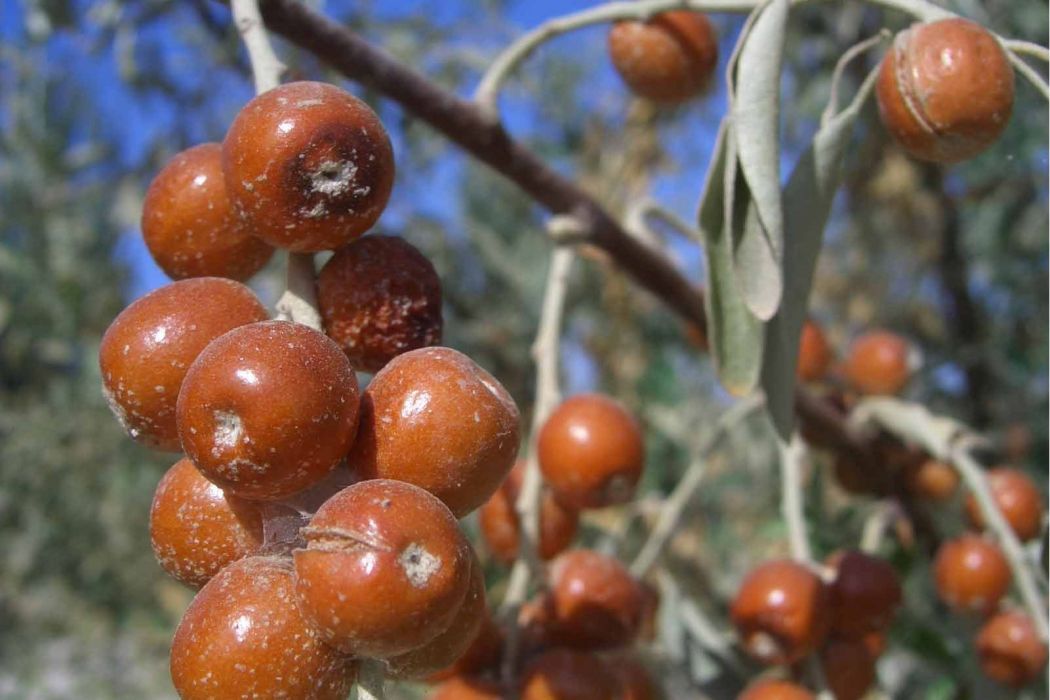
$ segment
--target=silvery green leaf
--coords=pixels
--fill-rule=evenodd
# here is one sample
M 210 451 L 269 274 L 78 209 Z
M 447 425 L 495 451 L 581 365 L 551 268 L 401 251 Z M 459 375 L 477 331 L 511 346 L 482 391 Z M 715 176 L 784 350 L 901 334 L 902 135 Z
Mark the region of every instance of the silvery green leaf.
M 734 275 L 731 247 L 733 212 L 740 209 L 736 187 L 743 178 L 728 179 L 736 170 L 729 165 L 734 163 L 730 123 L 724 121 L 718 134 L 712 163 L 708 171 L 698 217 L 698 225 L 704 239 L 708 270 L 708 290 L 705 298 L 708 318 L 708 338 L 717 373 L 726 389 L 735 395 L 744 395 L 750 392 L 758 382 L 761 365 L 763 336 L 761 323 L 748 310 L 740 294 Z M 746 184 L 740 194 L 746 207 Z
M 735 145 L 742 172 L 749 188 L 754 211 L 733 242 L 733 255 L 742 294 L 749 309 L 763 321 L 771 318 L 781 303 L 783 284 L 781 272 L 784 238 L 783 204 L 781 199 L 779 125 L 780 82 L 789 5 L 789 0 L 771 0 L 756 21 L 741 50 L 736 75 L 736 93 L 732 108 Z
M 767 407 L 772 421 L 782 439 L 788 439 L 794 427 L 794 396 L 800 336 L 807 315 L 809 295 L 826 225 L 836 190 L 841 179 L 843 158 L 854 124 L 864 100 L 870 93 L 870 79 L 849 107 L 823 124 L 795 167 L 784 190 L 786 246 L 783 262 L 784 270 L 784 301 L 777 314 L 767 323 L 762 372 L 762 386 L 767 398 Z

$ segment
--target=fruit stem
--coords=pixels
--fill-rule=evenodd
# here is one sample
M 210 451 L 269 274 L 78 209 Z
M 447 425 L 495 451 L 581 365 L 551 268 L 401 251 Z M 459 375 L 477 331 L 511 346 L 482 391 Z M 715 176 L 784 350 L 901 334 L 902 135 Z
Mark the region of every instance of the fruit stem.
M 255 89 L 257 94 L 267 91 L 277 86 L 286 67 L 278 58 L 272 48 L 262 19 L 257 0 L 231 0 L 231 6 L 235 22 L 247 50 L 254 78 Z
M 383 700 L 385 694 L 384 690 L 385 676 L 383 666 L 375 660 L 365 659 L 360 662 L 358 674 L 357 687 L 358 691 L 357 696 L 358 700 Z
M 278 317 L 305 325 L 316 330 L 322 330 L 322 321 L 317 307 L 316 286 L 316 273 L 314 265 L 314 255 L 310 253 L 301 253 L 289 252 L 286 274 L 286 289 L 277 303 Z
M 782 499 L 781 504 L 782 516 L 786 522 L 792 558 L 809 566 L 812 561 L 812 554 L 806 530 L 801 482 L 802 466 L 806 456 L 805 445 L 795 432 L 788 443 L 778 438 L 780 457 Z

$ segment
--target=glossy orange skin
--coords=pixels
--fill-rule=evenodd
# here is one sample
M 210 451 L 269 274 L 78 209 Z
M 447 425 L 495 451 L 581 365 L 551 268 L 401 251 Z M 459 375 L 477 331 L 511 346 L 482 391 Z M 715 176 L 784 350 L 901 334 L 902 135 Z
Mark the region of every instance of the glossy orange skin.
M 855 339 L 851 346 L 843 368 L 846 379 L 858 392 L 868 395 L 894 395 L 900 392 L 908 382 L 911 372 L 909 365 L 909 345 L 903 338 L 891 332 L 878 330 L 866 333 Z
M 463 517 L 484 503 L 497 489 L 513 465 L 520 445 L 520 417 L 516 404 L 499 382 L 465 355 L 449 348 L 436 347 L 414 350 L 398 356 L 377 373 L 363 395 L 360 428 L 348 461 L 352 469 L 363 479 L 381 478 L 405 481 L 425 489 L 443 501 L 457 517 Z
M 832 634 L 840 638 L 859 639 L 871 632 L 886 630 L 902 600 L 902 590 L 897 573 L 888 562 L 857 551 L 846 551 L 832 558 L 827 564 L 837 572 L 835 578 L 829 587 L 832 624 Z
M 449 667 L 468 651 L 479 634 L 482 625 L 488 618 L 485 590 L 484 570 L 471 549 L 472 560 L 469 586 L 465 597 L 449 626 L 434 639 L 405 654 L 387 659 L 385 665 L 387 677 L 395 679 L 419 679 L 427 677 Z
M 524 672 L 519 696 L 519 700 L 611 700 L 617 697 L 619 687 L 616 679 L 601 659 L 593 654 L 566 649 L 555 649 L 543 653 L 528 664 Z
M 1003 467 L 988 471 L 987 476 L 988 486 L 996 503 L 1004 517 L 1019 539 L 1023 541 L 1036 537 L 1041 530 L 1044 499 L 1030 477 L 1020 470 Z M 972 526 L 982 530 L 985 526 L 984 517 L 974 497 L 969 495 L 966 502 L 966 515 Z
M 559 556 L 550 567 L 549 609 L 552 615 L 552 634 L 558 644 L 580 649 L 609 649 L 627 645 L 637 638 L 642 622 L 644 598 L 640 585 L 618 560 L 591 550 L 580 549 L 567 552 Z
M 356 677 L 353 662 L 322 642 L 298 611 L 293 594 L 292 571 L 287 559 L 255 556 L 240 560 L 225 568 L 200 590 L 182 618 L 173 640 L 170 663 L 175 689 L 183 700 L 221 700 L 248 697 L 280 697 L 295 700 L 345 700 Z
M 811 320 L 807 320 L 803 326 L 800 341 L 799 352 L 796 372 L 799 379 L 805 382 L 819 381 L 826 376 L 834 358 L 831 348 L 823 331 L 819 324 Z
M 176 282 L 157 289 L 135 301 L 120 313 L 103 335 L 99 351 L 99 359 L 104 393 L 111 408 L 132 439 L 153 448 L 166 451 L 181 451 L 176 422 L 176 402 L 185 376 L 191 364 L 211 341 L 233 328 L 266 319 L 268 312 L 249 288 L 235 281 L 211 277 Z
M 508 696 L 498 684 L 485 680 L 463 676 L 455 676 L 446 680 L 429 692 L 426 700 L 505 700 Z
M 503 632 L 493 620 L 491 615 L 486 612 L 475 636 L 468 649 L 448 666 L 433 673 L 427 678 L 427 682 L 436 682 L 450 678 L 454 676 L 478 674 L 497 668 L 500 661 L 504 642 Z
M 252 235 L 252 229 L 234 210 L 227 194 L 221 163 L 221 144 L 205 143 L 190 148 L 174 156 L 153 180 L 145 196 L 141 223 L 143 238 L 153 258 L 164 272 L 173 279 L 208 276 L 226 277 L 242 281 L 257 273 L 272 256 L 274 248 Z
M 955 611 L 987 614 L 994 610 L 1009 588 L 1012 577 L 1007 561 L 998 547 L 990 541 L 978 535 L 966 534 L 953 540 L 944 542 L 937 553 L 934 565 L 935 584 L 940 598 Z
M 183 458 L 173 465 L 162 478 L 154 495 L 150 512 L 150 527 L 151 545 L 159 563 L 167 573 L 188 586 L 199 588 L 229 563 L 258 552 L 263 542 L 262 513 L 254 503 L 226 495 L 199 472 L 189 459 Z
M 559 500 L 575 508 L 598 508 L 625 502 L 632 498 L 644 466 L 644 448 L 642 432 L 634 417 L 618 402 L 602 394 L 581 394 L 565 400 L 553 411 L 541 429 L 538 438 L 538 458 L 544 477 Z
M 686 10 L 661 12 L 646 21 L 627 20 L 614 23 L 608 34 L 608 50 L 614 67 L 633 93 L 656 102 L 675 103 L 691 98 L 704 90 L 710 82 L 718 62 L 718 40 L 713 27 L 705 15 Z
M 506 565 L 517 559 L 520 535 L 520 524 L 515 507 L 524 474 L 524 462 L 518 461 L 500 487 L 478 511 L 478 520 L 482 536 L 489 551 L 495 558 Z M 545 488 L 540 503 L 540 532 L 538 552 L 541 559 L 550 560 L 566 549 L 574 539 L 578 528 L 579 512 L 562 504 Z
M 828 686 L 832 691 L 836 700 L 860 700 L 874 683 L 876 678 L 875 659 L 870 653 L 864 641 L 833 639 L 821 650 L 820 659 Z
M 986 622 L 976 637 L 975 644 L 983 672 L 991 679 L 1008 686 L 1019 688 L 1035 680 L 1046 666 L 1048 657 L 1047 645 L 1041 640 L 1030 618 L 1019 611 L 1008 611 L 997 614 Z
M 798 661 L 817 648 L 826 637 L 830 623 L 828 591 L 820 578 L 803 565 L 790 560 L 773 560 L 759 565 L 745 577 L 731 606 L 730 614 L 744 648 L 756 659 L 765 664 L 789 664 Z
M 913 26 L 897 35 L 881 66 L 876 91 L 882 122 L 901 146 L 914 158 L 940 163 L 954 163 L 974 157 L 992 144 L 1005 128 L 1011 115 L 1014 97 L 1014 72 L 1005 53 L 994 36 L 977 23 L 961 18 L 953 18 Z
M 395 168 L 389 136 L 374 112 L 362 101 L 334 85 L 305 81 L 284 84 L 252 98 L 237 115 L 223 141 L 222 163 L 229 194 L 236 209 L 250 222 L 254 234 L 273 246 L 298 251 L 333 250 L 360 236 L 374 224 L 387 204 L 393 184 Z
M 815 700 L 815 695 L 801 686 L 790 682 L 777 680 L 760 680 L 750 685 L 739 695 L 737 700 Z
M 384 659 L 402 655 L 426 644 L 448 629 L 469 591 L 473 552 L 451 513 L 439 500 L 420 488 L 404 482 L 382 479 L 355 483 L 333 496 L 319 509 L 304 532 L 307 547 L 295 551 L 296 592 L 301 610 L 329 643 L 350 654 Z
M 402 239 L 388 236 L 369 235 L 339 249 L 322 268 L 317 283 L 319 307 L 326 333 L 342 347 L 356 369 L 374 374 L 396 356 L 410 350 L 440 344 L 442 337 L 441 284 L 433 265 L 414 247 Z
M 358 422 L 360 397 L 356 377 L 348 360 L 336 344 L 321 333 L 300 324 L 284 321 L 267 321 L 240 327 L 214 341 L 201 353 L 188 372 L 177 404 L 179 433 L 187 455 L 209 480 L 236 496 L 262 500 L 278 500 L 305 489 L 327 477 L 338 465 L 352 445 Z
M 905 483 L 909 492 L 916 497 L 935 502 L 948 501 L 954 494 L 959 484 L 959 476 L 951 465 L 931 458 L 905 469 Z

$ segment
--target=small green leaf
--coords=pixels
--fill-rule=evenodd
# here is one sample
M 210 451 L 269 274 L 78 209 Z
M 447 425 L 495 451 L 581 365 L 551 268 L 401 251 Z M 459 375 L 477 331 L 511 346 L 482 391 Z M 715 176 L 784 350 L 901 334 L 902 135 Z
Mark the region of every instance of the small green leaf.
M 863 102 L 869 94 L 872 80 L 868 80 L 852 104 L 842 112 L 828 120 L 816 133 L 811 144 L 799 159 L 784 189 L 786 246 L 783 262 L 784 270 L 784 302 L 777 313 L 765 326 L 766 333 L 762 372 L 762 386 L 767 398 L 767 409 L 778 433 L 785 439 L 790 436 L 794 425 L 794 396 L 799 343 L 808 308 L 808 300 L 815 270 L 834 196 L 842 175 L 842 162 L 852 129 Z
M 708 270 L 708 289 L 705 297 L 708 317 L 708 334 L 712 355 L 719 378 L 727 390 L 736 395 L 746 395 L 756 386 L 761 368 L 763 337 L 761 324 L 748 310 L 739 292 L 733 269 L 730 228 L 734 219 L 733 213 L 740 208 L 736 197 L 741 197 L 745 207 L 747 200 L 746 184 L 738 195 L 736 187 L 742 180 L 735 177 L 735 153 L 732 146 L 731 127 L 728 121 L 724 121 L 718 133 L 714 154 L 704 187 L 698 218 L 698 226 L 704 238 Z
M 741 50 L 736 77 L 736 92 L 732 110 L 734 140 L 742 172 L 749 189 L 754 211 L 746 214 L 747 221 L 733 241 L 733 256 L 742 295 L 749 309 L 762 320 L 767 320 L 775 314 L 781 302 L 783 291 L 781 268 L 784 243 L 784 218 L 781 194 L 779 162 L 780 154 L 779 127 L 780 84 L 789 4 L 789 0 L 771 0 L 756 21 Z

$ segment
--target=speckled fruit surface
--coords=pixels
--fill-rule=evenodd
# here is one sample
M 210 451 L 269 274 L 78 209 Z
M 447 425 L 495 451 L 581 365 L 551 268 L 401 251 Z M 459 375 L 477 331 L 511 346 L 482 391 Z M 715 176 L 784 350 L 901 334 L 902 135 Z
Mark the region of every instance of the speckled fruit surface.
M 677 103 L 694 96 L 706 87 L 714 74 L 718 58 L 718 41 L 712 25 L 705 15 L 687 10 L 676 10 L 659 13 L 646 21 L 628 20 L 617 22 L 611 27 L 608 36 L 608 49 L 613 65 L 623 80 L 634 93 L 657 102 Z

